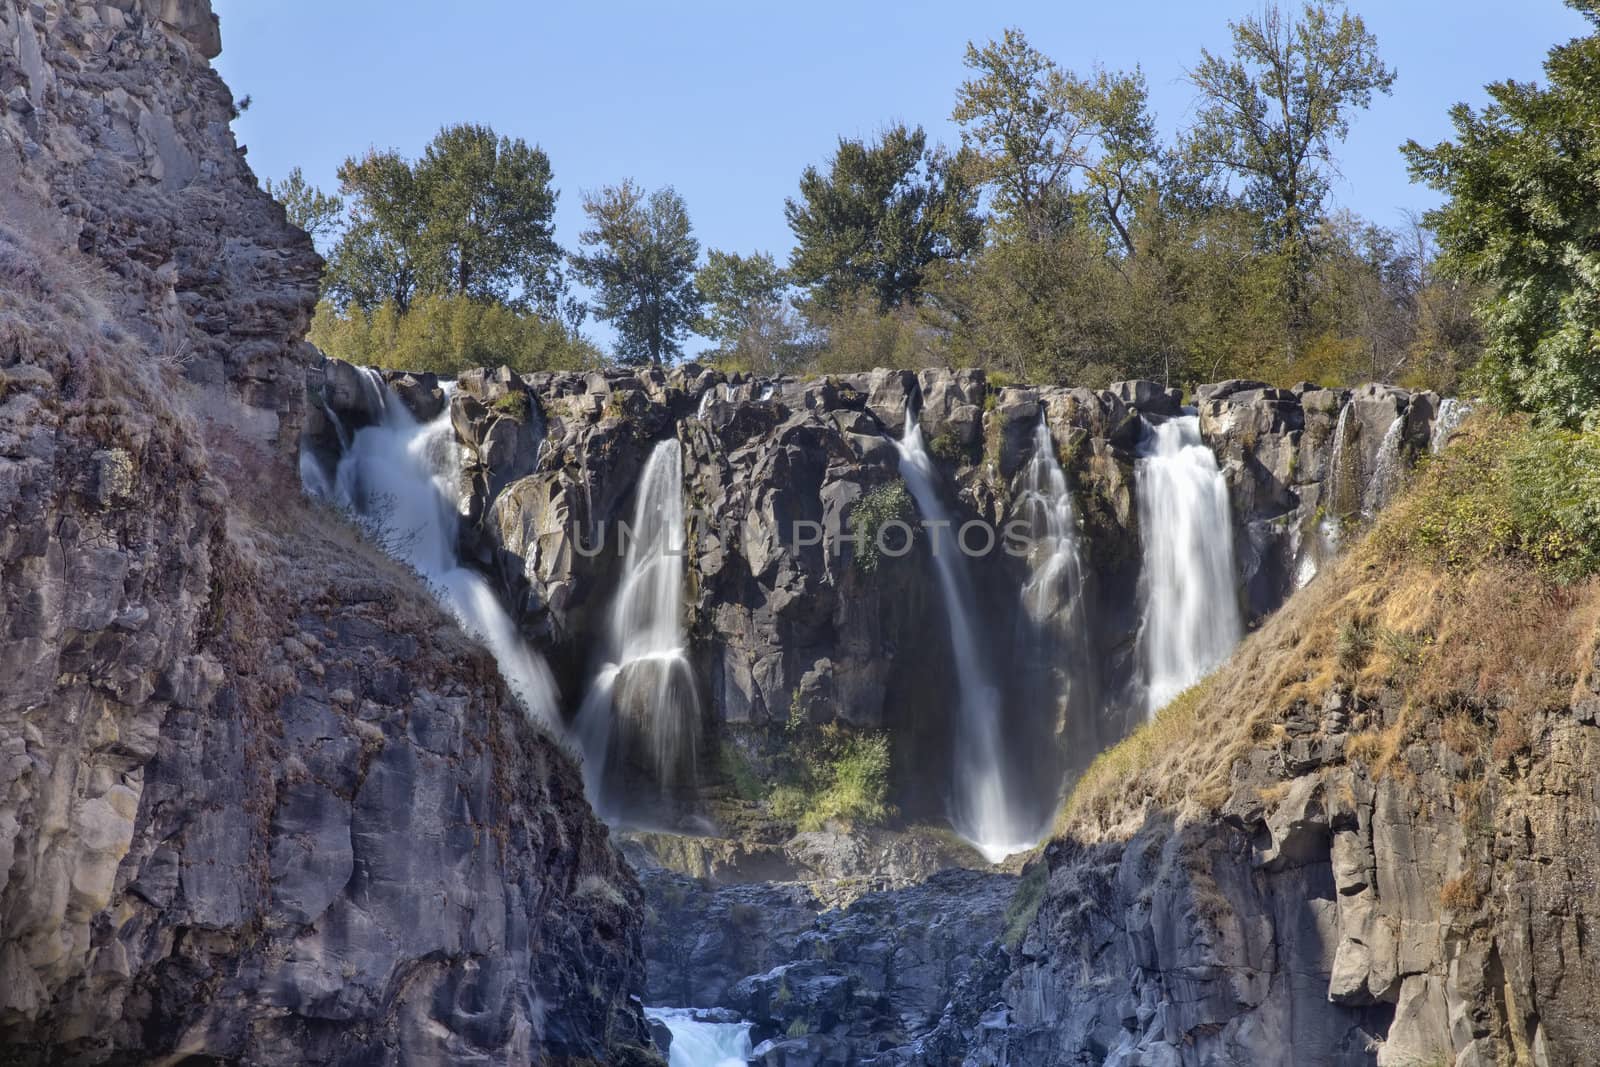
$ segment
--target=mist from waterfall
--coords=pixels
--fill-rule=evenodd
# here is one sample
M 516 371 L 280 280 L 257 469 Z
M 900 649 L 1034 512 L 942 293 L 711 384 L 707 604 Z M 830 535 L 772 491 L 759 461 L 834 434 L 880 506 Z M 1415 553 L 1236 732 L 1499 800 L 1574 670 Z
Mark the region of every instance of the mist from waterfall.
M 687 535 L 682 483 L 682 450 L 677 439 L 667 439 L 655 446 L 640 477 L 620 580 L 608 618 L 606 663 L 600 668 L 575 722 L 584 758 L 585 781 L 591 801 L 603 814 L 616 815 L 615 797 L 606 795 L 607 766 L 620 756 L 618 745 L 636 737 L 642 740 L 659 786 L 677 785 L 687 769 L 691 781 L 699 730 L 700 710 L 682 626 L 684 566 Z
M 1231 511 L 1227 484 L 1213 454 L 1200 437 L 1198 416 L 1175 417 L 1148 430 L 1135 470 L 1143 562 L 1141 646 L 1146 686 L 1146 710 L 1150 716 L 1225 660 L 1242 636 L 1243 624 L 1237 598 Z
M 993 862 L 1034 845 L 1041 828 L 1027 824 L 1009 795 L 1000 726 L 1001 698 L 979 648 L 979 639 L 972 620 L 973 600 L 964 560 L 951 519 L 939 497 L 935 467 L 925 445 L 915 409 L 908 400 L 903 437 L 896 443 L 902 476 L 927 527 L 957 679 L 958 701 L 954 747 L 955 793 L 951 802 L 951 818 L 954 829 Z
M 301 463 L 303 485 L 308 492 L 329 499 L 347 510 L 386 553 L 414 568 L 466 632 L 486 645 L 496 660 L 505 681 L 530 715 L 550 725 L 557 722 L 557 689 L 543 658 L 526 644 L 485 578 L 460 564 L 457 552 L 460 455 L 451 423 L 448 396 L 454 383 L 447 383 L 445 409 L 434 419 L 420 424 L 375 372 L 362 367 L 363 387 L 373 392 L 381 420 L 348 436 L 336 416 L 333 421 L 341 442 L 347 441 L 330 485 L 315 461 Z

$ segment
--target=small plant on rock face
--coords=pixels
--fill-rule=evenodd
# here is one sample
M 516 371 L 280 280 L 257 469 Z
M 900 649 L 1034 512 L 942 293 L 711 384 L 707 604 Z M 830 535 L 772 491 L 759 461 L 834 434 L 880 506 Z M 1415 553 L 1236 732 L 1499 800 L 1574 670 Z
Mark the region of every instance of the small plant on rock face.
M 514 389 L 502 394 L 492 402 L 491 409 L 496 413 L 513 419 L 520 422 L 527 419 L 529 412 L 529 401 L 527 395 L 520 390 Z
M 1352 617 L 1347 619 L 1341 624 L 1338 632 L 1336 649 L 1338 661 L 1341 667 L 1353 671 L 1358 670 L 1365 665 L 1373 649 L 1376 637 L 1373 626 L 1366 620 Z
M 928 451 L 936 458 L 954 465 L 959 465 L 967 460 L 967 448 L 952 434 L 947 432 L 936 436 L 928 445 Z
M 891 522 L 907 520 L 913 511 L 910 495 L 903 482 L 895 481 L 878 486 L 863 493 L 851 508 L 850 523 L 852 532 L 858 540 L 854 547 L 854 563 L 865 574 L 875 573 L 882 556 L 878 546 L 879 533 Z
M 1471 872 L 1466 872 L 1444 883 L 1440 893 L 1440 903 L 1446 909 L 1460 913 L 1476 911 L 1482 905 L 1482 895 L 1478 887 L 1476 879 Z

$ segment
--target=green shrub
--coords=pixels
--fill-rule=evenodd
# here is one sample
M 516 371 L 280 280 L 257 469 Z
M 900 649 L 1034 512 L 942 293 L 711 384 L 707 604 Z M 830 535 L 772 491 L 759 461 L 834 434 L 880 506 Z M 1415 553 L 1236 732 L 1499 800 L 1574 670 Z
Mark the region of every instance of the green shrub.
M 773 817 L 784 821 L 799 822 L 807 810 L 809 799 L 805 791 L 796 785 L 785 784 L 776 786 L 770 791 L 766 799 L 767 808 Z
M 929 444 L 929 452 L 936 458 L 954 465 L 959 465 L 967 460 L 968 456 L 966 447 L 952 434 L 944 433 L 936 436 Z
M 850 826 L 880 825 L 894 812 L 888 801 L 890 750 L 886 734 L 848 734 L 832 723 L 818 729 L 790 726 L 787 750 L 785 781 L 771 789 L 766 798 L 767 809 L 774 818 L 794 822 L 801 831 L 817 831 L 834 822 Z
M 360 365 L 382 366 L 452 376 L 472 367 L 506 365 L 518 373 L 591 367 L 601 363 L 601 353 L 590 342 L 552 321 L 493 302 L 452 295 L 418 297 L 404 313 L 391 304 L 383 304 L 369 313 L 353 306 L 341 312 L 326 300 L 318 306 L 308 337 L 324 354 Z
M 844 740 L 833 758 L 822 769 L 823 788 L 813 797 L 798 821 L 802 831 L 819 831 L 832 822 L 853 826 L 870 826 L 882 823 L 890 815 L 887 800 L 890 757 L 887 738 L 882 734 L 852 737 Z
M 878 486 L 863 493 L 851 509 L 850 520 L 852 532 L 858 539 L 854 549 L 855 564 L 864 573 L 874 573 L 882 557 L 878 545 L 879 532 L 889 523 L 896 520 L 905 521 L 915 512 L 908 490 L 902 481 L 895 481 Z
M 510 389 L 495 399 L 491 406 L 493 411 L 519 422 L 525 421 L 529 413 L 529 401 L 527 395 L 519 389 Z
M 1506 459 L 1508 505 L 1522 550 L 1547 574 L 1559 582 L 1571 583 L 1600 570 L 1600 431 L 1579 433 L 1556 429 L 1535 429 L 1526 434 Z
M 1339 664 L 1349 670 L 1358 670 L 1366 664 L 1374 647 L 1376 636 L 1373 626 L 1369 621 L 1357 618 L 1347 618 L 1340 625 L 1336 640 L 1336 652 Z
M 1472 418 L 1439 456 L 1426 458 L 1411 491 L 1383 516 L 1373 534 L 1373 545 L 1381 554 L 1462 570 L 1493 557 L 1522 559 L 1556 582 L 1568 584 L 1600 571 L 1600 431 L 1581 432 L 1531 425 L 1528 420 L 1490 413 Z

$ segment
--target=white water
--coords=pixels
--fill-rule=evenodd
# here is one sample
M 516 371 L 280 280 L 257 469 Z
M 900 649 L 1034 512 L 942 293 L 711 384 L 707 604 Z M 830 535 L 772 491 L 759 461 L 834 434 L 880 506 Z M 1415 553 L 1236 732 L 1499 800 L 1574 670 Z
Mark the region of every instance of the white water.
M 618 716 L 627 716 L 633 729 L 647 739 L 659 785 L 673 785 L 686 767 L 691 767 L 698 735 L 700 711 L 682 629 L 682 595 L 686 547 L 681 448 L 676 438 L 660 442 L 650 455 L 640 479 L 620 583 L 608 617 L 607 656 L 579 712 L 577 727 L 585 759 L 585 775 L 591 802 L 602 808 L 602 783 Z
M 1237 599 L 1232 525 L 1227 484 L 1210 449 L 1201 440 L 1197 415 L 1170 419 L 1150 431 L 1135 470 L 1144 571 L 1141 640 L 1145 670 L 1147 711 L 1150 716 L 1225 660 L 1241 637 L 1243 626 Z
M 993 862 L 1033 846 L 1040 828 L 1022 825 L 1008 798 L 1000 732 L 1000 695 L 979 652 L 978 639 L 970 616 L 972 599 L 963 558 L 951 520 L 939 498 L 934 467 L 926 448 L 916 413 L 908 401 L 903 437 L 896 444 L 900 459 L 900 471 L 928 529 L 959 688 L 955 748 L 956 794 L 952 801 L 951 820 L 956 831 Z
M 648 1017 L 664 1024 L 672 1034 L 669 1052 L 669 1067 L 746 1067 L 752 1053 L 748 1023 L 721 1023 L 697 1021 L 690 1009 L 646 1007 L 645 1012 Z
M 1404 470 L 1400 452 L 1405 420 L 1404 415 L 1397 415 L 1386 430 L 1374 459 L 1373 470 L 1369 476 L 1363 493 L 1362 510 L 1363 517 L 1369 520 L 1375 516 L 1389 500 L 1398 486 Z
M 1059 463 L 1043 410 L 1034 434 L 1033 451 L 1023 477 L 1023 487 L 1017 512 L 1028 524 L 1032 538 L 1030 577 L 1023 590 L 1023 601 L 1030 618 L 1039 623 L 1050 619 L 1066 608 L 1072 616 L 1082 615 L 1080 593 L 1083 583 L 1083 565 L 1072 499 L 1065 473 Z M 1072 617 L 1069 624 L 1081 621 Z
M 1459 428 L 1471 411 L 1470 405 L 1461 402 L 1455 398 L 1442 398 L 1430 436 L 1430 452 L 1436 454 L 1442 450 L 1455 430 Z
M 403 402 L 389 396 L 388 387 L 375 373 L 363 368 L 366 387 L 375 391 L 382 422 L 356 431 L 340 459 L 331 487 L 313 462 L 300 465 L 306 491 L 330 499 L 348 510 L 385 551 L 414 568 L 465 630 L 490 648 L 509 687 L 532 716 L 549 724 L 556 722 L 557 694 L 554 681 L 542 658 L 525 643 L 484 578 L 461 565 L 456 555 L 460 460 L 447 404 L 440 415 L 426 424 L 418 423 Z

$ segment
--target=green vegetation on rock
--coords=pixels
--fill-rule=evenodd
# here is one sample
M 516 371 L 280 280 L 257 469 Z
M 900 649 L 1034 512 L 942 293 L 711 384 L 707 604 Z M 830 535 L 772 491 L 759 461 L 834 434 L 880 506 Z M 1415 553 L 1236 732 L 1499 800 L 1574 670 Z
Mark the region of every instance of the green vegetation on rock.
M 1440 455 L 1429 460 L 1415 491 L 1399 502 L 1392 517 L 1380 524 L 1373 537 L 1378 548 L 1391 557 L 1407 557 L 1458 570 L 1495 557 L 1528 561 L 1549 579 L 1568 585 L 1600 570 L 1600 431 L 1578 432 L 1532 424 L 1527 419 L 1486 414 L 1472 419 Z
M 833 825 L 858 828 L 883 824 L 894 812 L 888 801 L 890 750 L 887 736 L 880 733 L 848 733 L 832 722 L 817 729 L 804 724 L 790 725 L 784 780 L 770 791 L 765 802 L 773 817 L 794 823 L 802 831 L 818 831 Z
M 858 540 L 854 546 L 855 564 L 865 573 L 873 573 L 877 568 L 883 555 L 878 546 L 879 534 L 889 522 L 905 521 L 915 512 L 910 495 L 903 482 L 894 480 L 864 492 L 851 509 L 850 522 L 852 532 Z
M 496 302 L 455 295 L 426 295 L 415 298 L 404 313 L 394 303 L 386 301 L 370 311 L 353 304 L 341 310 L 325 299 L 318 307 L 308 339 L 327 355 L 358 365 L 390 366 L 451 376 L 473 367 L 507 365 L 519 373 L 582 368 L 600 364 L 601 351 L 556 322 Z

